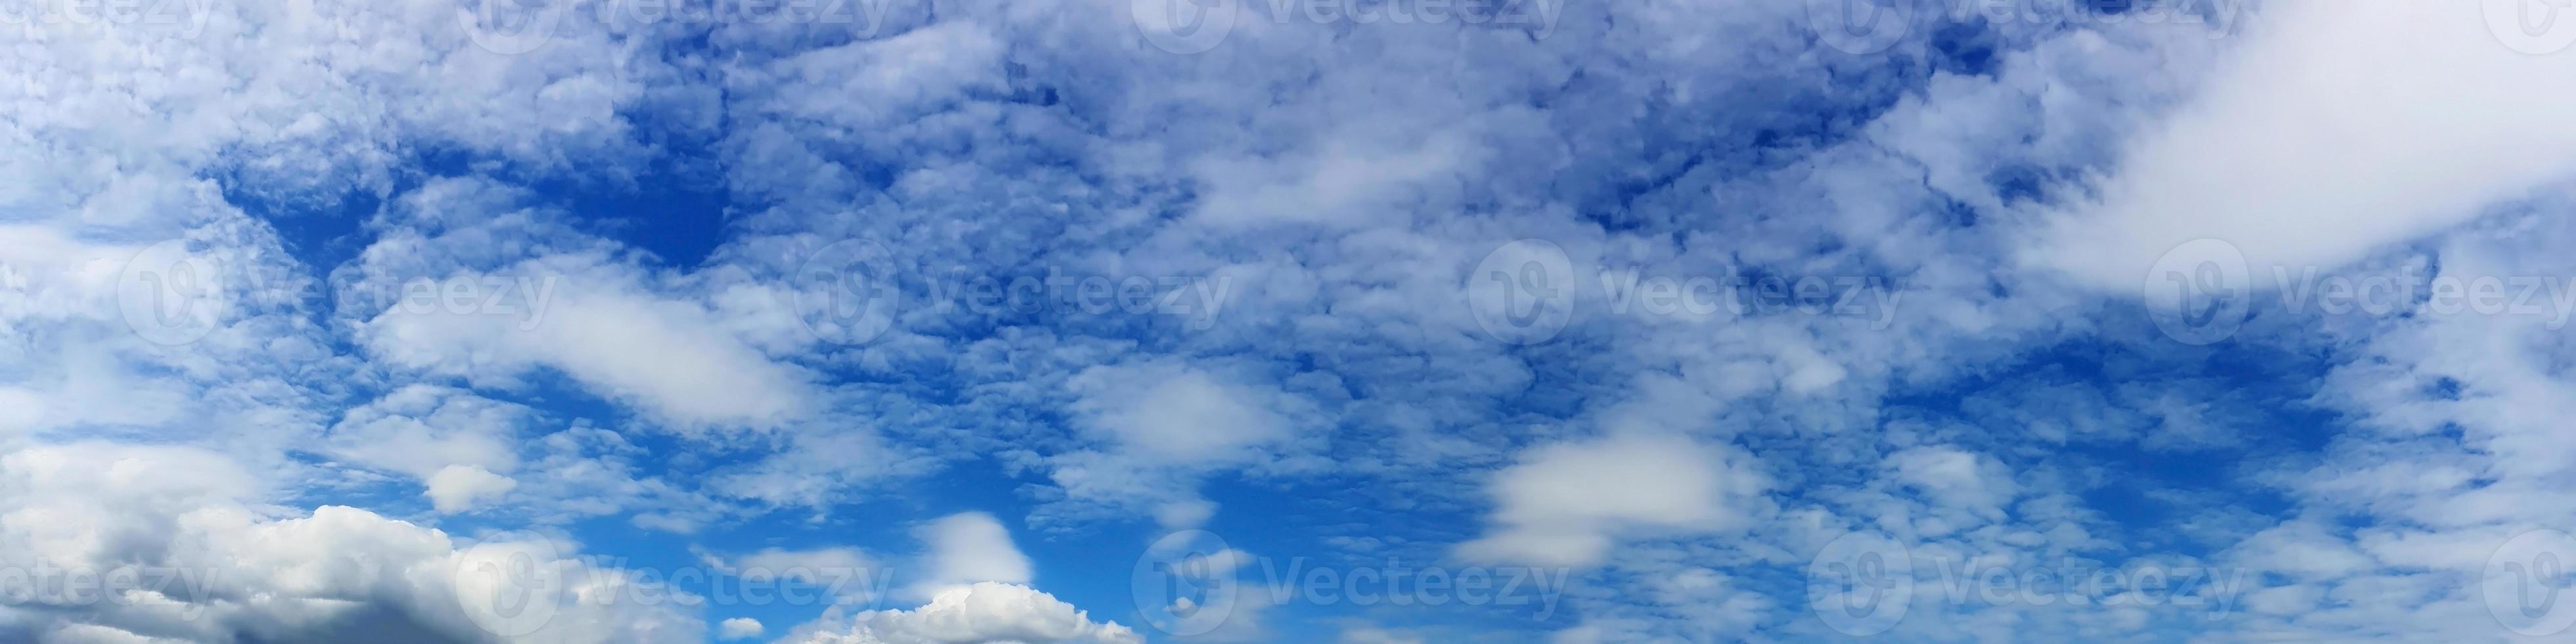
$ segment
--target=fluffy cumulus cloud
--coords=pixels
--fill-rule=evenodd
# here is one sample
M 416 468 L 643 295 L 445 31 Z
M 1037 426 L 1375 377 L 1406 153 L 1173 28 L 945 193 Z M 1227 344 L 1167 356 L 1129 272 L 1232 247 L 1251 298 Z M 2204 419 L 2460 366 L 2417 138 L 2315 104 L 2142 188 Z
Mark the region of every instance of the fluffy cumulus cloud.
M 1496 532 L 1460 547 L 1471 558 L 1555 565 L 1587 565 L 1600 562 L 1625 530 L 1658 530 L 1716 532 L 1739 529 L 1753 519 L 1770 481 L 1739 453 L 1672 437 L 1616 437 L 1535 448 L 1519 464 L 1497 471 L 1492 487 L 1497 495 Z
M 471 543 L 435 530 L 350 507 L 324 506 L 305 513 L 246 503 L 260 487 L 248 472 L 220 455 L 190 448 L 82 443 L 16 451 L 0 461 L 0 540 L 18 585 L 0 627 L 14 642 L 205 641 L 335 642 L 351 640 L 447 642 L 687 642 L 703 637 L 703 622 L 676 606 L 582 601 L 583 596 L 611 597 L 633 581 L 619 571 L 592 568 L 547 544 Z M 492 582 L 485 566 L 515 558 L 561 583 L 540 596 Z M 524 628 L 487 621 L 501 602 L 553 618 Z
M 673 7 L 609 0 L 282 0 L 74 6 L 0 26 L 0 461 L 0 642 L 576 642 L 1709 641 L 2548 641 L 2576 631 L 2557 563 L 2573 560 L 2576 243 L 2576 19 L 2551 3 L 1963 2 L 866 2 Z M 37 580 L 112 579 L 88 594 Z
M 764 630 L 762 623 L 755 619 L 749 618 L 729 618 L 722 621 L 719 625 L 719 639 L 728 640 L 739 640 L 756 638 L 763 634 Z
M 1016 547 L 1007 529 L 992 515 L 979 512 L 968 512 L 939 519 L 917 528 L 917 536 L 929 548 L 923 557 L 925 577 L 915 591 L 923 595 L 935 595 L 957 585 L 976 582 L 1028 583 L 1033 575 L 1031 560 Z
M 986 582 L 944 589 L 927 604 L 912 610 L 869 611 L 855 616 L 849 632 L 820 633 L 784 640 L 801 644 L 959 644 L 1017 642 L 1061 644 L 1141 644 L 1144 640 L 1128 627 L 1091 621 L 1088 614 L 1047 594 L 1021 585 Z
M 789 634 L 783 641 L 801 644 L 955 644 L 1017 642 L 1061 644 L 1142 644 L 1141 635 L 1113 621 L 1093 622 L 1089 613 L 1031 586 L 1031 562 L 1014 543 L 1006 527 L 988 513 L 970 512 L 945 517 L 921 526 L 915 533 L 925 548 L 919 568 L 924 576 L 910 591 L 925 603 L 909 610 L 872 610 L 844 616 L 837 609 Z
M 2044 262 L 2115 288 L 2133 289 L 2165 253 L 2192 239 L 2221 239 L 2235 244 L 2255 266 L 2337 268 L 2383 247 L 2445 230 L 2477 216 L 2486 208 L 2562 181 L 2576 168 L 2561 151 L 2576 138 L 2576 126 L 2524 110 L 2504 109 L 2463 116 L 2464 105 L 2542 105 L 2576 98 L 2576 89 L 2538 79 L 2576 75 L 2576 61 L 2564 56 L 2534 56 L 2500 45 L 2498 29 L 2480 12 L 2402 5 L 2348 6 L 2319 2 L 2294 2 L 2265 7 L 2264 20 L 2249 26 L 2244 43 L 2163 122 L 2125 146 L 2099 196 L 2079 201 L 2042 233 L 2032 252 Z

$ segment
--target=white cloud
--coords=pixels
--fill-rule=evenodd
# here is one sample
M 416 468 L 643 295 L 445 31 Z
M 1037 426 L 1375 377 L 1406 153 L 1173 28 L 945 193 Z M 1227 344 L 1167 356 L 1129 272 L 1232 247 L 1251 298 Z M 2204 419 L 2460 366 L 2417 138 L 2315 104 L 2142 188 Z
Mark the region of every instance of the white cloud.
M 1707 534 L 1743 528 L 1763 506 L 1760 496 L 1771 485 L 1767 476 L 1730 447 L 1700 444 L 1686 437 L 1660 435 L 1626 435 L 1535 447 L 1524 453 L 1519 463 L 1495 473 L 1487 487 L 1498 505 L 1487 535 L 1459 546 L 1460 553 L 1472 559 L 1564 566 L 1584 566 L 1599 563 L 1625 534 L 1656 531 Z
M 2524 107 L 2576 103 L 2576 57 L 2525 55 L 2502 45 L 2477 8 L 2440 4 L 2299 1 L 2267 4 L 2241 44 L 2167 120 L 2133 136 L 2095 200 L 2057 218 L 2026 250 L 2029 258 L 2104 288 L 2135 292 L 2159 257 L 2187 241 L 2208 237 L 2230 241 L 2247 256 L 2256 285 L 2271 285 L 2271 266 L 2327 268 L 2348 263 L 2381 246 L 2423 236 L 2466 221 L 2483 208 L 2576 175 L 2576 123 L 2549 110 Z
M 40 601 L 43 610 L 0 609 L 0 639 L 28 636 L 22 629 L 41 629 L 53 637 L 117 639 L 138 634 L 196 642 L 333 642 L 359 638 L 401 641 L 616 643 L 701 641 L 705 624 L 670 605 L 576 599 L 630 597 L 626 575 L 549 555 L 536 561 L 560 582 L 549 595 L 522 596 L 550 606 L 553 618 L 523 633 L 495 634 L 468 617 L 458 602 L 500 602 L 508 597 L 473 594 L 488 581 L 471 575 L 486 549 L 463 550 L 444 533 L 347 507 L 325 506 L 304 514 L 252 503 L 259 492 L 249 473 L 224 456 L 191 448 L 92 444 L 29 447 L 0 458 L 0 554 L 0 564 L 24 570 L 107 571 L 125 569 L 164 583 L 149 601 L 103 602 L 69 595 Z
M 1145 640 L 1132 630 L 1113 622 L 1092 622 L 1087 613 L 1044 593 L 1016 584 L 985 582 L 944 589 L 927 604 L 912 610 L 867 611 L 850 618 L 846 629 L 828 630 L 820 621 L 781 641 L 795 644 L 1140 644 Z
M 629 402 L 679 427 L 728 426 L 775 427 L 801 414 L 808 385 L 794 371 L 780 366 L 716 325 L 702 305 L 656 297 L 630 285 L 632 277 L 590 255 L 540 258 L 497 273 L 466 274 L 462 279 L 557 279 L 563 284 L 537 320 L 435 309 L 423 312 L 387 311 L 365 323 L 368 350 L 389 363 L 441 375 L 462 376 L 506 383 L 541 367 L 552 368 L 609 397 Z
M 718 639 L 729 640 L 751 639 L 758 637 L 763 634 L 764 630 L 762 623 L 756 619 L 748 618 L 728 618 L 719 623 Z
M 1212 517 L 1218 505 L 1197 496 L 1194 482 L 1200 473 L 1231 464 L 1255 463 L 1270 459 L 1272 449 L 1292 439 L 1315 411 L 1310 400 L 1272 388 L 1243 383 L 1176 360 L 1128 365 L 1091 367 L 1067 380 L 1066 387 L 1079 397 L 1069 407 L 1088 434 L 1108 443 L 1107 451 L 1081 451 L 1054 457 L 1052 479 L 1073 498 L 1118 507 L 1142 507 L 1163 526 L 1177 529 L 1197 526 Z
M 430 476 L 426 481 L 426 495 L 432 500 L 434 509 L 442 513 L 455 513 L 469 510 L 485 500 L 498 497 L 517 487 L 518 483 L 512 478 L 492 473 L 478 466 L 466 465 L 451 465 Z
M 926 576 L 912 586 L 910 592 L 917 597 L 929 597 L 955 586 L 977 582 L 1027 583 L 1033 579 L 1032 562 L 1015 545 L 1006 527 L 991 514 L 980 512 L 967 512 L 941 518 L 917 528 L 914 534 L 929 548 L 921 559 L 927 570 Z
M 1424 644 L 1428 641 L 1420 635 L 1397 629 L 1390 629 L 1372 626 L 1356 626 L 1343 629 L 1338 639 L 1343 644 Z
M 1925 446 L 1906 449 L 1889 455 L 1883 464 L 1898 482 L 1921 491 L 1941 505 L 1975 511 L 1994 519 L 2001 519 L 2003 509 L 2016 496 L 2018 487 L 2003 464 L 1990 457 L 1946 446 Z
M 518 483 L 505 473 L 516 471 L 521 461 L 517 452 L 521 429 L 536 412 L 520 405 L 490 400 L 459 390 L 430 386 L 411 386 L 391 392 L 368 404 L 353 408 L 329 431 L 329 454 L 351 464 L 396 472 L 419 480 L 439 513 L 462 512 L 511 491 Z
M 735 574 L 751 580 L 769 579 L 778 577 L 816 579 L 825 574 L 855 574 L 874 567 L 873 560 L 856 548 L 832 547 L 809 550 L 790 550 L 771 548 L 733 558 L 726 567 Z
M 1071 407 L 1093 431 L 1133 454 L 1159 462 L 1190 464 L 1235 462 L 1247 458 L 1246 449 L 1287 437 L 1293 428 L 1291 419 L 1279 407 L 1295 403 L 1282 394 L 1226 382 L 1205 371 L 1171 363 L 1113 367 L 1092 367 L 1067 382 L 1082 398 Z

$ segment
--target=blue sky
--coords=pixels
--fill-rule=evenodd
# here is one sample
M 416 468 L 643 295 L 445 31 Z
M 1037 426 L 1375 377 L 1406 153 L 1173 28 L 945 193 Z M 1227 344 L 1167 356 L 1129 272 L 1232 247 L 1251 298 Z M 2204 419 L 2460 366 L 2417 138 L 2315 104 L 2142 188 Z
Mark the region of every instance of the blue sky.
M 741 3 L 169 0 L 131 12 L 42 3 L 0 26 L 0 429 L 0 641 L 885 644 L 1228 642 L 2554 641 L 2575 627 L 2571 428 L 2576 164 L 2576 26 L 2543 1 L 2436 4 L 2201 1 L 1403 2 L 1212 0 Z

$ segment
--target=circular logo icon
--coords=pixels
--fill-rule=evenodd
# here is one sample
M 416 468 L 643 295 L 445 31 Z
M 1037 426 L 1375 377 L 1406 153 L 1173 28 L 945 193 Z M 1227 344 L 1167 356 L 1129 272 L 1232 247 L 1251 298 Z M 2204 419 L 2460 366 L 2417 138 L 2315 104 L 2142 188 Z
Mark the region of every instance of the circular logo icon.
M 469 0 L 457 8 L 459 23 L 470 40 L 483 49 L 502 55 L 517 55 L 532 52 L 545 46 L 553 39 L 572 0 Z
M 2498 623 L 2512 632 L 2529 637 L 2548 637 L 2564 633 L 2576 626 L 2576 587 L 2576 571 L 2569 568 L 2576 563 L 2576 537 L 2562 531 L 2543 529 L 2523 533 L 2507 541 L 2491 555 L 2484 568 L 2480 586 L 2485 604 Z
M 866 239 L 850 239 L 825 246 L 807 258 L 792 277 L 795 288 L 795 308 L 802 323 L 819 338 L 828 342 L 850 345 L 867 343 L 893 327 L 901 294 L 891 255 L 883 246 Z
M 1806 0 L 1811 29 L 1822 42 L 1835 49 L 1854 55 L 1874 54 L 1891 48 L 1911 31 L 1915 16 L 1915 0 Z
M 185 240 L 169 240 L 149 246 L 126 263 L 117 284 L 118 309 L 127 325 L 148 342 L 174 346 L 194 342 L 211 332 L 219 323 L 226 303 L 221 266 L 214 258 L 190 252 Z
M 2541 55 L 2557 53 L 2576 44 L 2576 18 L 2564 15 L 2576 10 L 2576 0 L 2484 0 L 2483 5 L 2484 17 L 2491 31 L 2500 42 L 2510 49 L 2524 54 Z
M 1913 567 L 1908 549 L 1878 531 L 1854 531 L 1831 541 L 1810 563 L 1808 574 L 1810 607 L 1826 626 L 1845 635 L 1863 637 L 1883 633 L 1895 627 L 1907 613 L 1914 590 Z
M 1521 345 L 1536 344 L 1553 339 L 1571 320 L 1575 280 L 1570 259 L 1560 247 L 1546 240 L 1524 239 L 1505 244 L 1488 254 L 1469 274 L 1465 285 L 1472 315 L 1488 336 L 1502 342 Z
M 522 637 L 542 629 L 553 619 L 567 590 L 563 572 L 558 566 L 560 552 L 551 539 L 534 533 L 512 532 L 491 536 L 452 557 L 453 591 L 467 619 L 486 632 L 504 638 Z
M 1234 26 L 1239 11 L 1234 0 L 1131 0 L 1131 18 L 1146 41 L 1157 48 L 1171 53 L 1187 55 L 1209 51 L 1224 41 Z
M 2163 255 L 2149 271 L 2141 293 L 2153 323 L 2169 338 L 2194 346 L 2213 344 L 2232 337 L 2246 322 L 2251 304 L 2252 285 L 2245 257 L 2235 245 L 2218 239 L 2202 239 L 2184 243 Z
M 1237 590 L 1236 569 L 1240 552 L 1232 550 L 1222 538 L 1210 531 L 1193 529 L 1171 533 L 1152 543 L 1137 561 L 1131 575 L 1131 591 L 1137 609 L 1152 627 L 1176 637 L 1190 637 L 1210 632 L 1225 623 L 1234 607 Z

